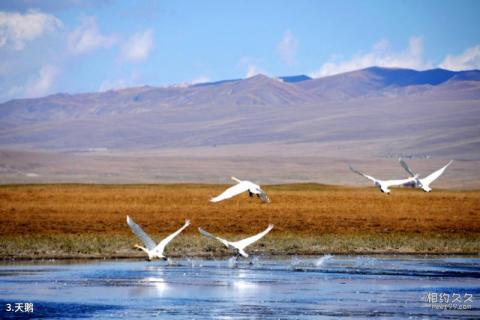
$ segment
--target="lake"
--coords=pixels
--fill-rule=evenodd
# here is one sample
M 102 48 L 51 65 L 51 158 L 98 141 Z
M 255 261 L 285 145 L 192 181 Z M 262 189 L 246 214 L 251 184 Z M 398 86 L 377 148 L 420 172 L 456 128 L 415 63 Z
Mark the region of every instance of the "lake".
M 463 319 L 480 318 L 480 258 L 456 256 L 396 256 L 392 255 L 366 256 L 325 255 L 320 257 L 256 257 L 250 260 L 219 259 L 215 260 L 195 259 L 173 259 L 169 262 L 159 261 L 152 262 L 133 260 L 75 261 L 5 262 L 0 265 L 0 301 L 2 308 L 0 315 L 1 319 L 34 318 L 114 318 L 137 319 L 157 317 L 163 319 L 320 319 L 340 318 L 363 319 L 376 317 L 394 319 L 440 318 Z

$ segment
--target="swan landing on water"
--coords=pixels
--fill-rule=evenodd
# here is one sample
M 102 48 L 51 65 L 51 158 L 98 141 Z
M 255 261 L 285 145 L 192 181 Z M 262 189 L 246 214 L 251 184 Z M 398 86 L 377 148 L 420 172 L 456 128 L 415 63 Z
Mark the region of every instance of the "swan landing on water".
M 212 239 L 216 240 L 220 242 L 228 248 L 236 252 L 236 257 L 241 256 L 248 258 L 249 255 L 243 250 L 248 246 L 259 240 L 272 230 L 273 226 L 271 223 L 265 230 L 253 236 L 238 241 L 232 242 L 229 241 L 211 234 L 201 228 L 198 228 L 199 232 L 203 235 Z
M 453 161 L 453 160 L 449 161 L 445 166 L 432 173 L 426 177 L 422 179 L 420 179 L 418 174 L 414 174 L 413 172 L 404 160 L 400 158 L 399 161 L 402 167 L 408 172 L 411 177 L 415 178 L 415 179 L 412 183 L 413 187 L 420 188 L 424 191 L 427 192 L 431 192 L 430 184 L 434 181 L 441 176 L 446 169 Z
M 161 241 L 158 245 L 143 231 L 139 225 L 138 225 L 127 215 L 126 219 L 128 225 L 136 236 L 142 241 L 145 247 L 135 245 L 136 248 L 144 251 L 148 256 L 148 260 L 150 261 L 155 258 L 167 260 L 163 253 L 166 246 L 172 240 L 187 227 L 190 225 L 190 220 L 186 220 L 184 225 L 179 229 Z
M 223 200 L 231 198 L 235 196 L 244 192 L 248 191 L 251 198 L 255 194 L 265 203 L 269 203 L 270 200 L 267 194 L 262 190 L 260 186 L 256 184 L 246 180 L 240 180 L 232 176 L 232 180 L 236 181 L 237 184 L 227 189 L 222 193 L 214 198 L 210 199 L 210 202 L 219 202 Z
M 353 168 L 350 164 L 349 166 L 350 170 L 355 173 L 364 177 L 370 180 L 374 183 L 374 185 L 378 187 L 380 191 L 384 193 L 389 194 L 391 190 L 390 191 L 389 187 L 396 186 L 404 185 L 415 181 L 418 177 L 418 175 L 411 177 L 407 179 L 395 180 L 380 180 L 368 175 L 362 173 Z

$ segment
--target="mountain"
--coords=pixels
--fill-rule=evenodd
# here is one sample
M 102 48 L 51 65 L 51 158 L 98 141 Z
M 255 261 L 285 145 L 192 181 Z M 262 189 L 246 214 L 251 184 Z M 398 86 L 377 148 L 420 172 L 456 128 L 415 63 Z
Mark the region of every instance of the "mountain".
M 290 83 L 296 83 L 308 80 L 311 80 L 312 78 L 306 75 L 297 75 L 295 76 L 283 76 L 278 78 L 282 80 L 282 81 Z
M 296 75 L 292 76 L 281 76 L 277 78 L 281 80 L 284 82 L 291 83 L 295 83 L 308 80 L 311 80 L 312 78 L 306 75 Z M 208 82 L 195 84 L 195 86 L 205 86 L 216 85 L 226 83 L 233 82 L 241 80 L 242 79 L 230 79 L 226 80 L 222 80 L 213 82 Z
M 249 78 L 185 86 L 154 87 L 146 86 L 95 93 L 69 94 L 56 94 L 41 98 L 13 100 L 0 104 L 0 148 L 35 149 L 62 151 L 113 150 L 129 151 L 138 150 L 201 150 L 207 154 L 230 153 L 233 146 L 236 153 L 254 155 L 267 154 L 292 155 L 357 156 L 370 155 L 384 157 L 401 154 L 421 156 L 432 155 L 480 160 L 480 70 L 457 72 L 439 69 L 422 71 L 373 67 L 365 69 L 317 79 L 309 79 L 305 76 L 270 78 L 262 74 Z
M 435 69 L 423 71 L 418 71 L 409 69 L 391 68 L 371 67 L 364 69 L 345 73 L 302 82 L 298 84 L 311 93 L 320 97 L 335 99 L 342 99 L 376 95 L 387 95 L 395 90 L 399 94 L 399 88 L 414 88 L 408 92 L 426 91 L 440 85 L 458 81 L 480 81 L 480 71 L 476 70 L 458 72 L 441 69 Z
M 72 95 L 68 94 L 56 94 L 43 98 L 14 100 L 0 105 L 0 122 L 8 122 L 12 124 L 18 122 L 35 122 L 51 120 L 83 119 L 92 117 L 96 118 L 108 115 L 135 114 L 169 110 L 170 108 L 207 105 L 248 106 L 256 105 L 273 106 L 281 106 L 313 102 L 315 98 L 302 88 L 264 75 L 258 75 L 250 78 L 183 87 L 179 86 L 161 87 L 149 87 L 149 86 L 96 93 L 88 93 Z

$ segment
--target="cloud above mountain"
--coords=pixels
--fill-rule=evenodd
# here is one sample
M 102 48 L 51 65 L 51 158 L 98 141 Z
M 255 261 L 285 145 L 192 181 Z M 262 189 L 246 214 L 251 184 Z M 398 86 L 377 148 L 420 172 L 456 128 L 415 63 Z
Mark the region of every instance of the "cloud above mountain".
M 33 10 L 30 10 L 23 14 L 18 12 L 0 12 L 0 48 L 9 47 L 15 50 L 23 50 L 28 42 L 41 37 L 43 35 L 57 30 L 61 28 L 63 24 L 59 19 L 52 15 Z
M 148 29 L 134 34 L 123 44 L 122 51 L 122 57 L 126 60 L 132 62 L 138 62 L 146 60 L 154 46 L 153 31 L 152 29 Z
M 296 55 L 298 47 L 298 41 L 290 30 L 286 30 L 283 35 L 282 39 L 280 41 L 277 46 L 277 51 L 282 61 L 289 66 L 296 65 Z
M 433 65 L 423 59 L 423 38 L 415 36 L 410 38 L 407 48 L 398 52 L 393 49 L 388 39 L 383 39 L 374 44 L 369 52 L 363 53 L 359 52 L 349 59 L 343 60 L 338 60 L 335 56 L 325 63 L 317 70 L 308 74 L 315 78 L 327 76 L 374 66 L 396 68 L 409 68 L 419 70 L 429 69 Z
M 101 47 L 107 48 L 112 46 L 116 41 L 116 37 L 112 35 L 106 35 L 102 34 L 98 27 L 97 21 L 95 17 L 91 16 L 81 18 L 81 24 L 70 33 L 68 34 L 67 39 L 67 44 L 70 51 L 75 54 L 82 54 L 95 49 Z
M 467 49 L 460 54 L 456 55 L 447 55 L 443 61 L 440 65 L 443 68 L 456 71 L 461 70 L 465 70 L 480 69 L 480 44 L 475 46 Z
M 264 73 L 259 67 L 253 64 L 249 64 L 247 68 L 247 71 L 245 75 L 245 78 L 249 78 L 259 74 Z

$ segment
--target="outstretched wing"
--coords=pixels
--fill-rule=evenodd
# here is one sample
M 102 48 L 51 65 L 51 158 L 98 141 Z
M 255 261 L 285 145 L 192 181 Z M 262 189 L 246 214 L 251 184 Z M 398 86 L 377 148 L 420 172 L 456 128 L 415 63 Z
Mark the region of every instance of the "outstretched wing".
M 234 197 L 235 196 L 248 190 L 251 184 L 247 181 L 243 181 L 225 190 L 224 192 L 217 196 L 211 199 L 210 202 L 217 202 Z
M 355 173 L 364 177 L 374 182 L 374 183 L 378 180 L 374 178 L 373 177 L 362 173 L 355 169 L 350 165 L 349 166 L 350 170 Z
M 186 228 L 190 225 L 190 220 L 186 220 L 184 225 L 179 229 L 164 239 L 155 247 L 155 251 L 160 252 L 158 253 L 163 254 L 163 252 L 167 244 L 170 242 L 179 234 Z
M 233 176 L 230 178 L 238 183 L 241 183 L 243 181 Z
M 399 158 L 399 161 L 402 167 L 408 172 L 411 177 L 414 177 L 415 175 L 411 169 L 403 159 Z
M 427 186 L 433 182 L 435 180 L 441 175 L 442 175 L 445 170 L 453 161 L 452 159 L 449 163 L 440 169 L 434 172 L 428 176 L 422 179 L 421 178 L 422 185 L 426 185 Z
M 253 243 L 257 241 L 263 237 L 269 232 L 273 229 L 273 225 L 271 223 L 265 230 L 258 234 L 242 240 L 234 242 L 231 244 L 240 249 L 243 249 Z
M 140 239 L 148 250 L 152 250 L 156 247 L 156 243 L 143 231 L 139 225 L 138 225 L 127 215 L 126 221 L 127 220 L 128 225 L 136 236 Z
M 227 247 L 229 246 L 229 241 L 225 240 L 226 239 L 221 238 L 209 233 L 200 227 L 198 229 L 201 234 L 212 239 L 219 241 Z
M 410 183 L 415 180 L 416 175 L 415 177 L 411 177 L 407 179 L 395 180 L 389 180 L 383 181 L 383 186 L 384 184 L 387 188 L 393 186 L 403 185 L 409 183 Z

